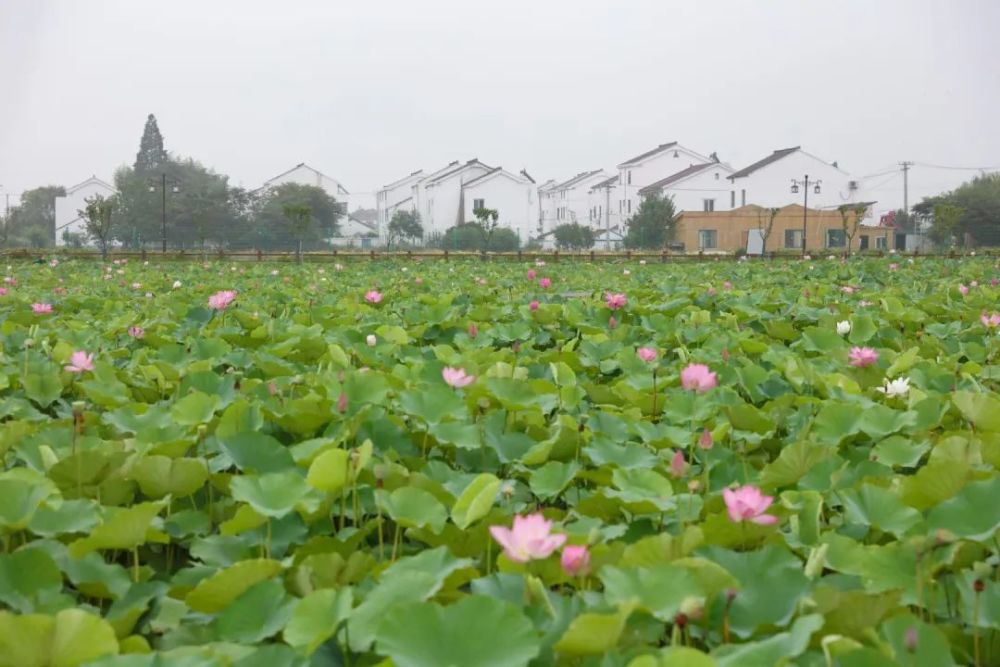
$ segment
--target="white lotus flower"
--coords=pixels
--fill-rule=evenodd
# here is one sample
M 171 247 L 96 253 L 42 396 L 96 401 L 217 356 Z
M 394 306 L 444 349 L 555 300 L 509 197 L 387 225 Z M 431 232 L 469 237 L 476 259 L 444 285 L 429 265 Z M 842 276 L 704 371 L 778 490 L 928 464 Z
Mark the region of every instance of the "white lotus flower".
M 368 346 L 373 347 L 376 345 L 377 341 L 376 336 L 373 334 L 369 334 L 366 338 L 366 342 Z
M 174 289 L 179 289 L 182 285 L 181 281 L 177 280 L 176 279 L 172 285 L 173 290 Z
M 836 326 L 836 330 L 839 335 L 844 336 L 850 333 L 851 329 L 851 323 L 846 320 L 837 322 Z
M 909 377 L 902 377 L 889 381 L 887 380 L 884 387 L 878 387 L 877 390 L 883 393 L 888 397 L 905 396 L 909 390 Z

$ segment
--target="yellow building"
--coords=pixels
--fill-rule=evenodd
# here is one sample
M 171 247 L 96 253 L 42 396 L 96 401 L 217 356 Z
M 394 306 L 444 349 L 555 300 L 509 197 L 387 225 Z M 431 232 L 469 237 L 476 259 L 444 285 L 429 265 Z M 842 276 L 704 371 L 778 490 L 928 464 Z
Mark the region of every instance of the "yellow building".
M 764 252 L 801 251 L 803 223 L 805 216 L 806 250 L 814 252 L 845 252 L 847 244 L 841 213 L 837 210 L 808 209 L 807 216 L 802 205 L 792 204 L 777 210 L 771 222 L 771 210 L 753 204 L 727 211 L 690 211 L 681 213 L 676 220 L 673 248 L 689 253 L 702 252 L 734 253 L 760 246 L 759 239 L 764 236 Z M 852 250 L 879 250 L 892 248 L 892 235 L 889 229 L 862 224 L 858 226 L 851 243 Z M 854 232 L 855 213 L 848 212 L 848 232 Z

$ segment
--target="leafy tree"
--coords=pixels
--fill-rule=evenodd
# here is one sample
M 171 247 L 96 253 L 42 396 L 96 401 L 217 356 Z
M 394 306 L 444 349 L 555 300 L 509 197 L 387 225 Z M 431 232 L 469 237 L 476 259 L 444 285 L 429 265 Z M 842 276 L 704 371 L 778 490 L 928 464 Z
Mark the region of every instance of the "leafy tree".
M 339 229 L 339 221 L 343 214 L 343 207 L 321 187 L 291 183 L 284 183 L 262 193 L 257 203 L 253 225 L 256 231 L 255 246 L 259 248 L 287 248 L 290 241 L 294 241 L 297 249 L 322 247 L 323 239 L 335 237 Z M 308 225 L 300 212 L 304 207 L 309 209 Z M 286 216 L 286 206 L 298 207 L 289 210 L 293 216 Z
M 761 253 L 766 253 L 767 241 L 772 233 L 775 220 L 781 209 L 776 207 L 770 208 L 763 208 L 758 211 L 758 229 L 760 232 L 762 243 Z
M 664 247 L 673 236 L 676 216 L 673 201 L 671 197 L 664 198 L 661 193 L 655 193 L 644 198 L 637 211 L 627 223 L 627 233 L 625 239 L 625 247 L 632 248 L 656 249 Z
M 64 186 L 44 186 L 29 190 L 23 193 L 19 204 L 11 209 L 5 224 L 7 241 L 11 245 L 19 245 L 35 247 L 48 247 L 55 244 L 55 198 L 66 194 Z
M 499 225 L 499 211 L 496 209 L 492 209 L 484 207 L 473 209 L 473 213 L 477 220 L 478 225 L 483 231 L 485 242 L 484 248 L 489 249 L 492 244 L 492 238 Z
M 511 229 L 502 227 L 494 229 L 492 234 L 488 239 L 486 230 L 477 222 L 471 222 L 454 226 L 446 230 L 439 242 L 440 247 L 449 250 L 480 251 L 507 252 L 517 250 L 520 245 L 520 240 L 515 232 Z
M 102 259 L 106 261 L 108 248 L 112 238 L 113 217 L 115 205 L 114 198 L 106 198 L 99 194 L 85 200 L 86 208 L 77 212 L 84 219 L 86 234 L 97 243 L 101 251 Z
M 163 168 L 169 159 L 164 147 L 163 137 L 160 132 L 156 118 L 153 114 L 149 114 L 147 118 L 136 159 L 133 168 L 136 172 L 144 174 L 157 171 Z
M 963 209 L 953 204 L 945 203 L 937 203 L 933 209 L 933 217 L 934 223 L 931 229 L 931 237 L 937 243 L 950 247 L 954 245 L 954 234 L 965 212 Z
M 486 249 L 492 252 L 510 252 L 518 250 L 520 246 L 520 239 L 517 233 L 511 229 L 506 227 L 502 227 L 495 230 L 488 242 Z
M 557 226 L 553 231 L 557 247 L 561 249 L 578 250 L 588 249 L 593 247 L 595 239 L 593 231 L 588 227 L 575 223 L 569 223 Z
M 954 236 L 961 240 L 968 238 L 976 245 L 995 246 L 1000 245 L 1000 172 L 979 175 L 952 191 L 934 197 L 926 198 L 913 207 L 914 214 L 931 223 L 930 237 L 939 243 L 950 244 Z
M 857 204 L 853 205 L 849 204 L 845 204 L 838 207 L 838 211 L 841 216 L 842 227 L 845 237 L 847 255 L 850 257 L 853 239 L 858 233 L 861 223 L 867 209 L 867 205 Z
M 390 246 L 394 239 L 400 239 L 404 238 L 414 240 L 423 237 L 423 229 L 419 213 L 415 211 L 408 211 L 398 210 L 393 215 L 387 227 L 387 235 Z
M 290 203 L 282 204 L 282 211 L 284 216 L 288 223 L 293 236 L 297 241 L 296 258 L 300 263 L 302 260 L 302 248 L 304 239 L 310 236 L 313 230 L 312 211 L 310 206 Z

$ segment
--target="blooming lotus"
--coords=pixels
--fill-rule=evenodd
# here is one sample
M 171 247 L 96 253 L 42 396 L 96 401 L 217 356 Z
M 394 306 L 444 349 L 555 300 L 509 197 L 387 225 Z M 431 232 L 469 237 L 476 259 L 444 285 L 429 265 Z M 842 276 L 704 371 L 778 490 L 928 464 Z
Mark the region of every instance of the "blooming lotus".
M 536 271 L 533 269 L 528 269 L 527 273 L 526 274 L 527 279 L 532 281 L 536 279 Z
M 605 302 L 608 308 L 615 310 L 623 308 L 627 303 L 627 298 L 625 294 L 619 293 L 609 293 L 611 292 L 605 294 Z
M 671 459 L 670 464 L 670 470 L 672 477 L 679 478 L 685 474 L 687 467 L 683 452 L 680 450 L 676 450 Z
M 560 560 L 560 564 L 564 572 L 569 576 L 576 576 L 588 573 L 590 562 L 590 553 L 586 545 L 572 545 L 564 547 Z
M 878 354 L 874 349 L 866 347 L 859 347 L 855 346 L 850 349 L 849 354 L 849 365 L 860 368 L 866 367 L 875 363 L 878 358 Z
M 513 562 L 525 563 L 531 560 L 545 559 L 565 543 L 567 536 L 551 533 L 552 523 L 544 518 L 543 514 L 538 513 L 525 516 L 518 515 L 514 517 L 512 529 L 501 526 L 491 526 L 489 530 L 494 539 L 503 547 L 506 557 Z
M 680 375 L 681 382 L 683 389 L 703 393 L 713 388 L 717 385 L 717 377 L 715 373 L 710 371 L 709 367 L 703 364 L 690 364 L 683 369 Z
M 643 361 L 649 363 L 653 361 L 657 358 L 657 353 L 656 349 L 649 347 L 642 347 L 637 349 L 637 353 L 638 357 Z
M 127 329 L 128 335 L 134 338 L 139 339 L 143 338 L 145 334 L 144 328 L 137 326 L 132 326 Z
M 377 337 L 373 334 L 369 334 L 366 338 L 366 344 L 370 347 L 374 347 L 377 343 Z
M 447 384 L 455 388 L 465 387 L 475 381 L 475 376 L 467 374 L 465 370 L 461 368 L 445 367 L 442 371 L 442 377 Z
M 851 329 L 851 323 L 847 320 L 836 322 L 836 330 L 839 335 L 844 336 L 850 333 Z
M 231 290 L 223 290 L 211 295 L 208 300 L 208 308 L 215 310 L 224 310 L 236 299 L 237 293 Z
M 773 497 L 763 495 L 758 487 L 746 485 L 735 489 L 723 489 L 723 496 L 730 519 L 734 522 L 748 521 L 762 525 L 769 525 L 777 522 L 779 518 L 764 513 L 773 502 Z
M 0 296 L 4 296 L 7 295 L 8 291 L 6 288 L 0 287 Z
M 472 338 L 476 338 L 478 334 L 478 328 L 475 323 L 471 323 L 468 328 L 468 335 Z
M 551 278 L 544 277 L 539 280 L 539 286 L 544 289 L 549 288 L 552 284 Z
M 995 328 L 1000 326 L 1000 314 L 996 313 L 989 314 L 983 313 L 980 318 L 983 325 L 989 328 Z
M 958 289 L 958 290 L 963 296 L 968 294 L 970 288 L 963 284 L 959 284 Z
M 703 449 L 711 449 L 714 442 L 713 438 L 712 433 L 708 428 L 704 428 L 700 437 L 698 441 L 698 446 Z
M 365 301 L 372 304 L 377 304 L 381 302 L 383 298 L 382 294 L 376 290 L 371 290 L 366 292 L 364 296 Z
M 909 390 L 909 378 L 903 377 L 888 381 L 887 379 L 883 387 L 875 388 L 880 392 L 886 395 L 888 398 L 905 396 Z
M 182 285 L 181 281 L 177 280 L 175 280 L 172 285 L 172 289 L 178 289 L 182 287 Z
M 53 312 L 53 308 L 51 304 L 47 303 L 33 303 L 31 306 L 33 312 L 37 314 L 48 314 Z
M 93 355 L 82 351 L 77 351 L 72 353 L 70 359 L 70 363 L 63 367 L 65 370 L 73 373 L 82 373 L 86 371 L 92 371 L 94 367 L 93 364 Z
M 532 311 L 537 311 L 539 307 L 539 302 L 536 300 L 532 300 L 529 305 L 529 309 Z

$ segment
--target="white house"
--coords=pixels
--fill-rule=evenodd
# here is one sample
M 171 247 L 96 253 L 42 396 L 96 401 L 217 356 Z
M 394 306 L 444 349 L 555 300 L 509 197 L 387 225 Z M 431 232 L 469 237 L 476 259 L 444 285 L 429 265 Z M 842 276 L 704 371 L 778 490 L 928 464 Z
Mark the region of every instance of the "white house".
M 588 207 L 593 216 L 591 226 L 594 230 L 614 230 L 623 228 L 623 220 L 619 212 L 619 205 L 618 188 L 619 176 L 615 175 L 593 184 L 588 191 Z M 604 246 L 608 245 L 607 241 Z
M 294 167 L 264 182 L 259 190 L 263 190 L 287 183 L 294 183 L 319 187 L 323 189 L 338 202 L 344 204 L 344 214 L 353 209 L 350 193 L 342 183 L 335 179 L 304 163 L 300 163 Z
M 415 210 L 412 189 L 414 185 L 426 177 L 423 169 L 412 172 L 403 178 L 386 185 L 377 191 L 376 198 L 377 219 L 379 228 L 384 232 L 389 222 L 396 211 L 402 210 L 406 211 Z
M 472 222 L 476 220 L 474 212 L 480 208 L 496 209 L 499 213 L 498 224 L 503 227 L 508 227 L 517 233 L 522 243 L 526 242 L 536 234 L 535 213 L 537 209 L 535 180 L 524 170 L 516 174 L 498 167 L 462 183 L 460 201 L 462 222 Z
M 66 195 L 55 197 L 55 243 L 58 247 L 67 245 L 67 236 L 86 235 L 85 222 L 78 212 L 87 206 L 86 200 L 96 195 L 107 197 L 114 195 L 116 191 L 113 186 L 95 176 L 92 176 L 86 180 L 66 190 Z
M 558 184 L 550 191 L 555 205 L 555 217 L 554 224 L 544 230 L 548 231 L 559 225 L 577 223 L 588 227 L 595 224 L 596 211 L 592 211 L 589 192 L 594 185 L 608 179 L 609 174 L 602 169 L 579 173 L 566 181 Z
M 856 203 L 862 200 L 857 181 L 839 167 L 836 162 L 830 163 L 797 147 L 775 150 L 771 155 L 729 175 L 730 190 L 729 197 L 730 208 L 753 204 L 764 207 L 782 207 L 792 203 L 804 205 L 808 194 L 808 208 L 834 208 L 842 204 Z M 800 185 L 792 192 L 792 179 L 802 181 L 808 175 L 810 182 L 807 194 Z
M 448 228 L 467 221 L 464 216 L 462 202 L 463 184 L 479 177 L 494 169 L 474 158 L 464 163 L 461 163 L 432 178 L 427 179 L 426 183 L 422 182 L 424 197 L 420 203 L 422 207 L 420 212 L 425 234 L 433 234 L 444 233 Z
M 672 198 L 676 211 L 704 211 L 727 210 L 731 208 L 729 176 L 734 172 L 733 168 L 720 162 L 713 161 L 708 163 L 696 163 L 640 189 L 638 194 L 643 198 L 655 192 L 666 198 Z
M 616 204 L 623 219 L 627 221 L 634 212 L 640 201 L 639 190 L 655 182 L 678 172 L 694 164 L 702 164 L 715 161 L 710 157 L 702 155 L 684 147 L 675 142 L 669 142 L 634 157 L 618 165 L 618 198 Z
M 554 189 L 559 183 L 553 179 L 549 179 L 538 188 L 538 202 L 539 204 L 537 234 L 541 234 L 546 231 L 552 229 L 558 224 L 556 221 L 558 202 L 554 193 Z

